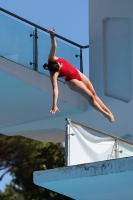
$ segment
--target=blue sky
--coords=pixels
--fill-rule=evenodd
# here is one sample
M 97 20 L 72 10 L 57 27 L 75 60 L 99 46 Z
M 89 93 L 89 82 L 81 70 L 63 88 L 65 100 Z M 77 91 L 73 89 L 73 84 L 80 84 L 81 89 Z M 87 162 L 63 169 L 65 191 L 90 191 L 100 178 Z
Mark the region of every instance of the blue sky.
M 89 15 L 88 17 L 89 11 L 88 0 L 33 0 L 0 0 L 0 7 L 1 7 L 9 11 L 26 19 L 47 29 L 52 29 L 54 26 L 56 29 L 56 33 L 81 45 L 88 45 L 89 43 Z M 89 59 L 88 50 L 83 50 L 83 56 L 84 72 L 88 77 L 89 75 Z M 0 189 L 1 191 L 5 187 L 5 183 L 9 182 L 11 178 L 8 174 L 6 176 L 3 181 L 0 182 Z

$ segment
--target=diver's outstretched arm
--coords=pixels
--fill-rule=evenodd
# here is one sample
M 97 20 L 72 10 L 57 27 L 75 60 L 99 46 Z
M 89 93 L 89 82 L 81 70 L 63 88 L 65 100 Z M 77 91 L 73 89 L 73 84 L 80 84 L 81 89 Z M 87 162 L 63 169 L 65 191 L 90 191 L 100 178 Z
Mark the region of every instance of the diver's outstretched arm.
M 57 45 L 56 40 L 54 36 L 55 29 L 47 31 L 50 33 L 51 39 L 51 47 L 50 52 L 48 58 L 48 60 L 55 60 L 56 58 L 55 53 L 56 55 L 56 51 Z
M 58 94 L 58 86 L 57 82 L 58 72 L 52 73 L 51 71 L 50 74 L 51 80 L 53 92 L 53 103 L 52 108 L 50 112 L 53 114 L 57 113 L 56 112 L 56 111 L 60 112 L 60 111 L 57 106 Z

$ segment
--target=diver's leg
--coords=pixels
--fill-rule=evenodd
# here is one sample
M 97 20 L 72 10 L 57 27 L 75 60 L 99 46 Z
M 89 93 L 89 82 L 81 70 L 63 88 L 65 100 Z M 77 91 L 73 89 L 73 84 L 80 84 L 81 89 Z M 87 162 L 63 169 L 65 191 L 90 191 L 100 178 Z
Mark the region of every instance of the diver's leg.
M 111 111 L 109 110 L 97 95 L 91 82 L 90 81 L 83 73 L 79 72 L 80 76 L 82 81 L 85 85 L 92 93 L 94 95 L 95 99 L 100 106 L 107 112 L 112 115 Z
M 98 103 L 94 97 L 94 96 L 91 91 L 87 88 L 83 82 L 76 79 L 71 79 L 73 80 L 67 81 L 67 83 L 68 87 L 74 91 L 78 92 L 79 93 L 86 98 L 93 107 L 100 112 L 107 116 L 107 117 L 112 123 L 114 120 L 113 116 L 102 108 Z

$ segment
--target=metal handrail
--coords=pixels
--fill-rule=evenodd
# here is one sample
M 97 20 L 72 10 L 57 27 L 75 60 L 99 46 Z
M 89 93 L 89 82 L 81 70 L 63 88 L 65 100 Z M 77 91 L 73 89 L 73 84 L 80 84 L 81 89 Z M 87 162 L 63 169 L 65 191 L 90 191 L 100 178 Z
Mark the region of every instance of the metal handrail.
M 0 11 L 1 11 L 14 17 L 20 20 L 33 26 L 40 29 L 41 30 L 45 31 L 43 32 L 48 32 L 48 29 L 46 29 L 38 25 L 23 18 L 15 14 L 4 9 L 0 7 Z M 76 43 L 72 41 L 61 36 L 57 34 L 55 34 L 55 36 L 69 43 L 78 47 L 82 49 L 89 48 L 89 45 L 83 46 Z
M 81 126 L 89 129 L 97 132 L 106 136 L 108 136 L 116 140 L 118 140 L 128 144 L 133 145 L 133 143 L 125 140 L 118 137 L 116 137 L 112 135 L 105 132 L 99 130 L 92 127 L 88 126 L 85 125 L 74 121 L 70 119 L 66 118 L 66 120 L 69 120 L 71 122 Z

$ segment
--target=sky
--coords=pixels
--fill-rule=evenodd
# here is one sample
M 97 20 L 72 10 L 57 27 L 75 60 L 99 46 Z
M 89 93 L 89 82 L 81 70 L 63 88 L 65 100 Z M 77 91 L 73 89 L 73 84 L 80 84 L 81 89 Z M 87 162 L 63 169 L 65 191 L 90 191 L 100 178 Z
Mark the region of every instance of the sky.
M 89 8 L 88 1 L 90 0 L 0 0 L 0 7 L 28 20 L 45 28 L 48 29 L 56 28 L 56 33 L 83 46 L 89 44 Z M 83 50 L 83 59 L 84 73 L 88 78 L 89 76 L 89 53 L 88 48 L 87 50 Z M 5 184 L 10 182 L 11 178 L 10 175 L 6 175 L 0 183 L 0 190 L 4 191 L 5 185 Z

